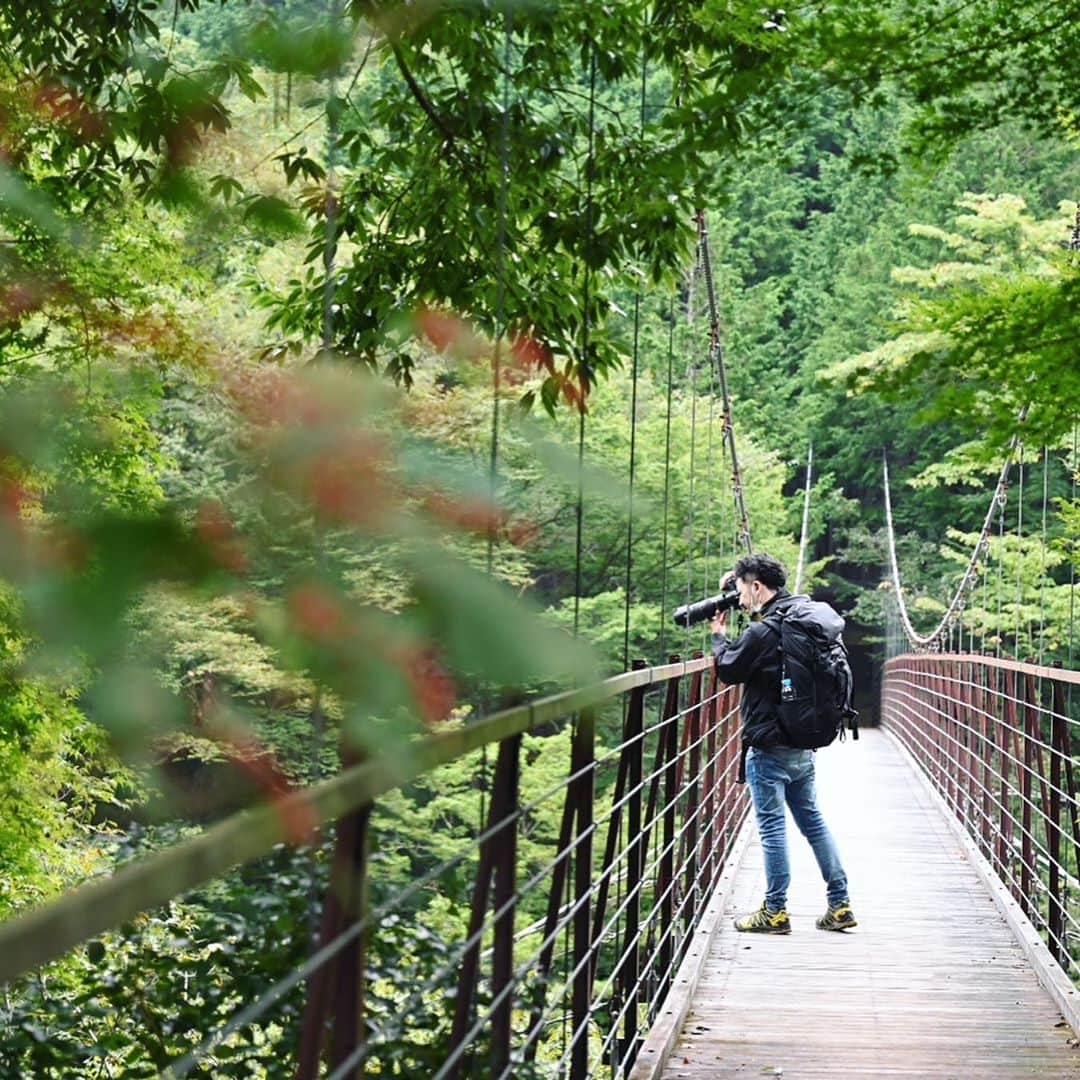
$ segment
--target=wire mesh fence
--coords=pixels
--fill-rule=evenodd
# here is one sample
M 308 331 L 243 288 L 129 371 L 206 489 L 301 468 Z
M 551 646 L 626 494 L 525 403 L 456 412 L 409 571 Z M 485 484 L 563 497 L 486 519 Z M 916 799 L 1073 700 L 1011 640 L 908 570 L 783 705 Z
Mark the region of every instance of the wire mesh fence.
M 322 870 L 311 879 L 321 899 L 313 934 L 294 921 L 294 940 L 276 940 L 272 953 L 244 955 L 247 994 L 224 1021 L 219 1007 L 203 1025 L 188 1018 L 180 1051 L 159 1062 L 161 1077 L 253 1075 L 305 1078 L 377 1075 L 460 1077 L 621 1077 L 627 1075 L 687 952 L 749 806 L 745 788 L 738 784 L 738 689 L 716 684 L 711 660 L 697 657 L 650 669 L 643 663 L 604 684 L 498 714 L 415 751 L 412 768 L 379 771 L 378 762 L 357 763 L 340 776 L 292 797 L 307 801 L 324 825 Z M 17 927 L 0 927 L 0 936 L 22 944 L 0 971 L 17 988 L 18 978 L 126 915 L 139 901 L 124 893 L 141 886 L 135 870 L 66 899 L 54 919 L 47 908 L 19 936 Z M 154 857 L 173 877 L 176 896 L 221 872 L 228 859 L 202 838 Z M 196 996 L 225 975 L 212 954 L 200 969 Z M 217 832 L 234 843 L 245 827 L 226 821 Z M 241 863 L 262 854 L 267 845 L 252 841 Z M 484 747 L 495 751 L 490 771 L 480 763 Z
M 886 662 L 882 693 L 882 721 L 901 739 L 1029 919 L 1043 934 L 1050 952 L 1075 981 L 1080 980 L 1080 930 L 1075 909 L 1080 861 L 1080 829 L 1073 750 L 1080 726 L 1073 700 L 1080 674 L 1068 670 L 974 654 L 899 654 Z

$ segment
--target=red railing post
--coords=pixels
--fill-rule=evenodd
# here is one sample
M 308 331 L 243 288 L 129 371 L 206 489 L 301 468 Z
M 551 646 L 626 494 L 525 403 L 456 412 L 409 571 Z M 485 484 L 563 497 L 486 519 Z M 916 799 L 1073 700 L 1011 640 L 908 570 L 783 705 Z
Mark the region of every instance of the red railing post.
M 736 766 L 739 751 L 738 744 L 739 719 L 737 706 L 733 704 L 736 694 L 736 689 L 718 682 L 717 728 L 720 745 L 718 772 L 717 815 L 719 819 L 717 833 L 717 848 L 722 853 L 728 849 L 738 817 L 736 810 L 737 798 L 737 787 L 733 770 Z
M 940 739 L 948 803 L 957 820 L 964 821 L 961 807 L 959 730 L 957 720 L 958 705 L 956 695 L 956 661 L 950 656 L 941 655 L 938 659 L 938 684 L 943 733 Z
M 944 799 L 945 791 L 943 779 L 940 747 L 941 739 L 935 735 L 935 729 L 939 726 L 935 714 L 937 703 L 937 691 L 936 666 L 933 656 L 928 656 L 922 660 L 924 690 L 926 697 L 926 709 L 922 719 L 929 769 L 935 785 Z
M 730 818 L 731 823 L 730 834 L 731 842 L 735 839 L 737 825 L 750 810 L 750 797 L 748 787 L 744 784 L 737 784 L 737 774 L 731 781 L 735 794 L 732 803 Z M 733 759 L 738 760 L 741 756 L 741 743 L 739 734 L 742 724 L 741 715 L 742 685 L 733 688 L 733 699 L 731 709 L 733 732 L 732 740 L 733 750 Z
M 897 659 L 890 661 L 888 676 L 890 721 L 896 728 L 913 757 L 924 764 L 921 734 L 918 726 L 919 706 L 922 700 L 921 672 L 920 663 L 917 658 L 913 658 L 908 662 L 911 672 L 911 695 L 916 700 L 910 711 L 914 714 L 914 719 L 910 719 L 900 708 L 897 700 L 899 675 Z
M 619 753 L 616 781 L 612 795 L 612 812 L 609 817 L 603 858 L 598 878 L 599 884 L 593 912 L 593 940 L 599 942 L 602 934 L 612 878 L 617 872 L 614 868 L 614 861 L 622 832 L 623 802 L 627 786 L 627 777 L 630 756 L 628 752 L 628 726 L 630 715 L 628 710 L 624 719 L 622 730 L 622 748 Z M 592 959 L 592 968 L 594 976 L 599 953 L 594 952 Z
M 960 691 L 959 696 L 962 712 L 962 737 L 965 750 L 962 780 L 966 785 L 966 796 L 963 819 L 970 835 L 978 837 L 976 757 L 977 727 L 977 710 L 974 680 L 974 668 L 970 661 L 958 661 L 957 665 L 960 679 Z
M 932 657 L 925 657 L 919 662 L 920 674 L 920 685 L 925 701 L 925 707 L 919 718 L 920 732 L 924 746 L 923 752 L 927 770 L 939 792 L 944 794 L 941 781 L 940 758 L 940 740 L 933 736 L 936 722 L 933 718 L 935 705 L 935 682 Z
M 318 1076 L 329 1020 L 331 1025 L 330 1063 L 332 1069 L 343 1063 L 364 1038 L 363 997 L 365 954 L 365 933 L 360 933 L 312 975 L 305 1005 L 294 1077 L 298 1080 L 313 1080 Z M 366 902 L 368 832 L 371 806 L 365 806 L 341 819 L 338 824 L 330 878 L 325 898 L 316 951 L 327 945 L 345 931 L 348 925 L 363 919 Z
M 1045 712 L 1052 711 L 1052 692 L 1051 696 L 1051 706 L 1049 711 L 1044 704 L 1043 682 L 1041 678 L 1036 682 L 1034 674 L 1028 674 L 1028 700 L 1036 705 L 1034 709 L 1029 709 L 1028 722 L 1028 732 L 1034 746 L 1036 774 L 1038 779 L 1041 798 L 1041 816 L 1044 848 L 1049 852 L 1051 845 L 1051 828 L 1052 798 L 1047 772 L 1044 750 L 1045 744 L 1042 719 Z M 1049 923 L 1053 901 L 1048 892 L 1046 919 L 1045 925 L 1049 930 Z M 1032 906 L 1035 911 L 1040 913 L 1037 898 L 1033 898 Z M 1033 863 L 1033 869 L 1037 875 L 1037 866 Z
M 956 672 L 958 667 L 954 658 L 942 656 L 939 661 L 940 675 L 939 682 L 945 731 L 942 743 L 949 795 L 948 801 L 955 816 L 962 822 L 963 816 L 961 805 L 959 726 L 957 720 L 958 709 Z
M 700 849 L 700 857 L 702 878 L 707 889 L 713 880 L 715 860 L 715 812 L 715 795 L 717 768 L 717 717 L 719 684 L 714 667 L 710 672 L 704 712 L 705 750 L 704 785 L 702 804 L 702 829 Z
M 996 700 L 989 682 L 993 676 L 996 689 L 997 671 L 988 667 L 985 663 L 980 663 L 981 711 L 981 723 L 982 741 L 981 756 L 983 768 L 982 773 L 982 807 L 981 828 L 983 852 L 987 859 L 992 861 L 993 851 L 991 820 L 991 808 L 992 804 L 991 783 L 994 744 L 992 711 Z
M 627 833 L 632 838 L 628 853 L 625 958 L 622 970 L 623 1001 L 625 1010 L 623 1040 L 613 1040 L 618 1049 L 618 1062 L 632 1061 L 636 1055 L 639 1041 L 638 1016 L 640 997 L 640 916 L 642 881 L 646 848 L 642 825 L 642 786 L 644 751 L 644 688 L 635 688 L 631 693 L 626 726 L 629 792 L 627 822 Z M 645 667 L 645 660 L 634 661 L 635 671 Z
M 1013 671 L 1005 670 L 1002 676 L 1001 720 L 998 726 L 998 755 L 1000 759 L 998 811 L 998 857 L 999 873 L 1007 888 L 1016 896 L 1016 887 L 1012 872 L 1013 859 L 1012 842 L 1012 812 L 1009 779 L 1010 745 L 1016 725 L 1015 678 Z
M 511 1051 L 511 1024 L 513 1008 L 513 949 L 516 906 L 515 897 L 518 828 L 517 819 L 520 777 L 520 759 L 521 735 L 515 735 L 501 742 L 496 769 L 496 782 L 502 785 L 500 796 L 504 811 L 503 818 L 513 818 L 492 841 L 494 848 L 494 906 L 497 913 L 493 934 L 492 977 L 492 993 L 495 1003 L 492 1015 L 491 1046 L 492 1076 L 499 1076 L 509 1066 Z
M 364 934 L 358 934 L 339 954 L 336 970 L 330 1064 L 331 1071 L 342 1065 L 364 1039 L 363 998 L 365 950 Z M 371 806 L 367 806 L 343 820 L 339 838 L 349 870 L 339 878 L 341 891 L 340 900 L 347 922 L 355 922 L 363 918 L 366 906 L 368 839 Z M 353 1076 L 360 1077 L 363 1070 L 358 1065 Z
M 1063 759 L 1068 757 L 1068 727 L 1065 712 L 1065 695 L 1060 681 L 1054 681 L 1052 689 L 1050 807 L 1051 832 L 1049 838 L 1050 865 L 1049 888 L 1050 893 L 1048 918 L 1051 950 L 1062 966 L 1068 969 L 1069 957 L 1065 941 L 1066 901 L 1067 892 L 1063 889 L 1062 876 L 1060 872 L 1062 840 L 1061 818 Z M 1054 666 L 1061 667 L 1060 660 Z
M 698 862 L 698 817 L 701 759 L 701 720 L 702 672 L 698 670 L 691 674 L 686 724 L 687 764 L 687 794 L 684 804 L 682 853 L 684 866 L 683 941 L 680 957 L 692 940 L 695 915 L 699 902 L 697 874 Z M 692 659 L 702 659 L 702 652 L 695 651 Z
M 1017 733 L 1022 739 L 1023 750 L 1020 777 L 1022 834 L 1021 841 L 1022 860 L 1021 879 L 1022 906 L 1030 919 L 1036 920 L 1036 911 L 1034 893 L 1034 865 L 1032 776 L 1034 769 L 1034 744 L 1031 727 L 1034 710 L 1034 680 L 1028 675 L 1016 681 L 1018 704 L 1018 716 Z
M 1017 889 L 1012 873 L 1013 857 L 1012 843 L 1013 825 L 1009 779 L 1010 767 L 1010 749 L 1016 725 L 1015 679 L 1013 670 L 1006 669 L 1003 674 L 1003 696 L 1001 709 L 1002 719 L 999 727 L 1000 779 L 998 852 L 1001 878 L 1015 897 Z
M 336 957 L 315 971 L 309 981 L 293 1080 L 316 1080 L 320 1071 L 320 1063 L 328 1018 L 329 988 Z M 320 949 L 341 933 L 341 911 L 327 897 L 324 904 L 316 948 Z
M 648 799 L 641 839 L 642 863 L 642 887 L 644 891 L 644 867 L 654 826 L 659 834 L 662 829 L 658 818 L 665 817 L 660 810 L 660 800 L 667 785 L 668 765 L 673 751 L 668 737 L 672 727 L 672 718 L 678 713 L 678 678 L 668 681 L 657 732 L 657 741 L 650 778 Z M 662 904 L 664 863 L 662 853 L 660 859 L 654 861 L 654 874 L 652 882 L 652 899 L 654 906 Z M 653 970 L 647 975 L 651 983 L 659 988 L 661 984 L 663 964 L 655 955 L 649 960 Z M 651 937 L 656 920 L 651 918 L 649 924 Z M 658 991 L 653 998 L 653 1004 L 662 996 Z M 677 655 L 671 662 L 679 662 Z M 664 942 L 670 939 L 665 935 Z
M 543 1020 L 546 981 L 550 972 L 556 946 L 556 933 L 565 882 L 568 872 L 570 846 L 575 817 L 575 793 L 571 782 L 566 787 L 554 862 L 542 935 L 543 944 L 538 961 L 537 999 L 530 1014 L 525 1061 L 532 1062 L 535 1058 L 540 1041 L 540 1030 Z M 570 765 L 570 776 L 574 776 L 573 759 Z
M 516 831 L 516 804 L 519 738 L 514 737 L 503 741 L 500 745 L 485 831 L 490 833 L 497 824 L 512 816 L 513 820 L 486 839 L 481 845 L 471 900 L 469 921 L 466 930 L 466 940 L 472 940 L 461 959 L 450 1045 L 451 1052 L 457 1051 L 467 1036 L 477 978 L 481 946 L 479 936 L 487 910 L 497 849 L 508 842 L 509 830 Z M 467 1055 L 460 1052 L 446 1073 L 448 1080 L 456 1080 Z
M 1076 866 L 1080 869 L 1080 804 L 1073 766 L 1071 736 L 1066 724 L 1062 732 L 1061 755 L 1066 783 L 1067 802 L 1070 814 L 1071 831 L 1074 849 L 1074 859 Z M 1067 704 L 1064 700 L 1060 711 L 1063 716 L 1069 716 Z
M 573 954 L 574 968 L 572 998 L 572 1017 L 571 1080 L 584 1080 L 588 1073 L 589 1028 L 592 982 L 592 944 L 589 899 L 592 887 L 592 849 L 595 743 L 595 719 L 592 710 L 583 710 L 579 716 L 572 743 L 572 753 L 577 821 L 574 876 Z
M 663 814 L 663 827 L 662 846 L 657 886 L 657 892 L 660 898 L 662 940 L 659 951 L 660 973 L 658 983 L 658 997 L 662 999 L 670 984 L 673 941 L 674 859 L 677 782 L 679 676 L 669 679 L 663 715 L 664 720 L 660 735 L 664 745 Z M 677 655 L 671 655 L 670 663 L 678 663 L 680 659 Z

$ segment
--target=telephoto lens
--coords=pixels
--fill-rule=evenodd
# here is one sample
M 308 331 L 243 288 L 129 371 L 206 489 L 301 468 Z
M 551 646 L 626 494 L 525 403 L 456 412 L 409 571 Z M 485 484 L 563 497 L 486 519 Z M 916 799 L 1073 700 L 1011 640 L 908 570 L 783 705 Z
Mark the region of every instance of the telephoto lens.
M 734 608 L 739 605 L 739 595 L 737 589 L 731 589 L 726 592 L 702 600 L 691 604 L 681 606 L 674 611 L 673 618 L 676 624 L 682 627 L 687 627 L 711 619 L 720 612 Z

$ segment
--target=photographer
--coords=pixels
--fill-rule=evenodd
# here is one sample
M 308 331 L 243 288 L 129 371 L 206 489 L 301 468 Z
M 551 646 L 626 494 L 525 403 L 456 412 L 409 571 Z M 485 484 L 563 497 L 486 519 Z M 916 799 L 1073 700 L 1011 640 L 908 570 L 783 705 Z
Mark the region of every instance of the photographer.
M 822 930 L 846 930 L 857 924 L 848 899 L 847 881 L 835 844 L 818 808 L 814 776 L 814 751 L 786 747 L 780 717 L 781 652 L 779 623 L 796 598 L 785 590 L 786 572 L 781 562 L 764 553 L 742 557 L 720 583 L 724 591 L 733 584 L 738 592 L 740 607 L 748 613 L 752 622 L 731 642 L 726 635 L 728 610 L 721 610 L 711 621 L 717 678 L 727 684 L 742 684 L 741 721 L 742 758 L 739 775 L 749 786 L 764 855 L 767 894 L 759 910 L 734 921 L 739 931 L 780 934 L 791 933 L 786 903 L 790 875 L 784 804 L 790 807 L 795 822 L 811 846 L 826 884 L 828 908 L 815 924 Z

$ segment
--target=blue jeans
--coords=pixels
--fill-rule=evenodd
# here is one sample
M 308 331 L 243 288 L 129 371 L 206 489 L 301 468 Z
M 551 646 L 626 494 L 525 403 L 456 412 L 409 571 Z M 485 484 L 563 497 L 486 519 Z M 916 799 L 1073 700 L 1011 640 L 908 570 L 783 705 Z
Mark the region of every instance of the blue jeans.
M 765 750 L 751 747 L 746 760 L 746 779 L 753 801 L 764 858 L 766 881 L 765 903 L 770 912 L 785 909 L 790 875 L 785 822 L 785 801 L 798 827 L 811 845 L 827 889 L 827 899 L 830 909 L 848 900 L 848 886 L 837 848 L 817 805 L 813 751 L 778 747 Z

